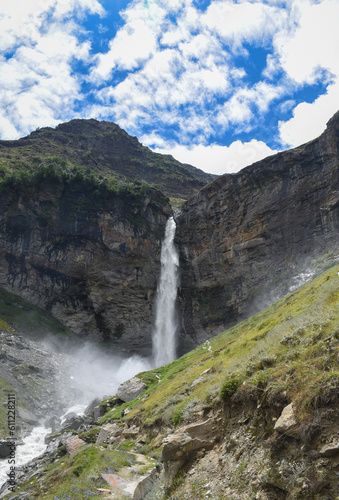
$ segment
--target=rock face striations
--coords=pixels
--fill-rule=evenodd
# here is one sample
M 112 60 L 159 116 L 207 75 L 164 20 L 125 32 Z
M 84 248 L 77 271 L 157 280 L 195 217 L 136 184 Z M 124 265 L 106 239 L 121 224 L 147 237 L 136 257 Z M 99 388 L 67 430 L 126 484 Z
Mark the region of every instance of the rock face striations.
M 177 221 L 177 242 L 180 249 L 181 283 L 180 300 L 182 312 L 182 343 L 197 344 L 241 317 L 247 316 L 287 292 L 291 278 L 308 268 L 312 259 L 338 248 L 339 208 L 339 112 L 329 122 L 326 130 L 318 139 L 294 149 L 274 155 L 252 165 L 233 175 L 224 175 L 209 184 L 187 202 Z
M 65 179 L 59 169 L 42 169 L 32 184 L 29 177 L 27 182 L 2 187 L 0 210 L 0 286 L 47 310 L 74 332 L 84 337 L 95 338 L 121 345 L 129 351 L 149 352 L 153 319 L 153 305 L 160 265 L 160 247 L 167 219 L 171 211 L 168 200 L 161 192 L 151 188 L 115 191 L 109 190 L 104 182 L 100 183 L 95 179 L 77 174 Z

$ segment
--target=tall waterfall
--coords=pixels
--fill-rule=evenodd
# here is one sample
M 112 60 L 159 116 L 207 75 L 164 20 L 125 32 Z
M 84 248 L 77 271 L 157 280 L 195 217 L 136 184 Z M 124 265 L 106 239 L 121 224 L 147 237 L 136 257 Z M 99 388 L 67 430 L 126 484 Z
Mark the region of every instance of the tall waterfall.
M 156 314 L 155 327 L 153 333 L 153 356 L 156 367 L 166 364 L 172 361 L 176 358 L 176 337 L 177 329 L 176 304 L 177 290 L 179 283 L 179 257 L 174 242 L 176 224 L 172 216 L 167 222 L 164 239 L 162 243 L 161 254 L 161 269 L 157 292 L 156 307 Z

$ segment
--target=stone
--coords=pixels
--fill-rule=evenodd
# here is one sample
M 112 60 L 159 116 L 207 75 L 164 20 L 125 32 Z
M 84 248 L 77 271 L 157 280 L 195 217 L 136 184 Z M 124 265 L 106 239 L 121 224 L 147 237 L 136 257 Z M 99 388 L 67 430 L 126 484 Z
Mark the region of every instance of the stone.
M 143 500 L 147 494 L 151 491 L 157 479 L 158 475 L 157 469 L 153 468 L 151 472 L 144 478 L 138 483 L 134 491 L 133 498 L 133 500 Z
M 168 436 L 164 439 L 162 455 L 164 466 L 166 482 L 168 486 L 179 469 L 187 460 L 192 458 L 192 454 L 200 450 L 212 448 L 215 440 L 215 437 L 213 433 L 213 421 L 209 418 L 207 421 L 180 427 L 177 432 Z
M 274 429 L 280 433 L 296 439 L 300 438 L 300 427 L 295 417 L 294 409 L 293 406 L 293 402 L 283 409 L 281 416 L 278 419 L 275 424 Z
M 111 440 L 119 435 L 120 435 L 121 431 L 119 427 L 115 424 L 104 424 L 100 429 L 96 442 L 96 444 L 106 443 L 111 441 Z
M 5 459 L 9 457 L 11 452 L 10 441 L 8 440 L 0 440 L 0 459 Z
M 93 413 L 94 408 L 98 406 L 103 400 L 102 398 L 98 397 L 96 398 L 94 398 L 89 404 L 84 411 L 85 416 L 86 415 L 90 415 L 92 413 Z
M 84 423 L 85 417 L 79 415 L 73 414 L 67 418 L 63 424 L 61 428 L 62 433 L 67 431 L 68 430 L 78 430 L 83 423 Z
M 137 377 L 133 377 L 133 378 L 121 384 L 118 389 L 116 394 L 122 401 L 127 402 L 131 401 L 139 395 L 146 389 L 146 385 L 141 379 Z
M 332 457 L 338 454 L 339 452 L 339 443 L 334 444 L 324 445 L 319 452 L 320 455 L 324 457 Z
M 46 428 L 51 428 L 51 433 L 53 433 L 60 427 L 61 423 L 61 419 L 55 415 L 46 420 L 44 424 Z
M 86 444 L 82 439 L 77 436 L 70 436 L 65 440 L 65 444 L 67 452 L 70 455 L 80 448 L 80 447 L 85 445 Z
M 36 426 L 40 424 L 39 418 L 30 411 L 24 408 L 19 408 L 18 411 L 18 413 L 21 419 L 26 423 L 30 425 Z

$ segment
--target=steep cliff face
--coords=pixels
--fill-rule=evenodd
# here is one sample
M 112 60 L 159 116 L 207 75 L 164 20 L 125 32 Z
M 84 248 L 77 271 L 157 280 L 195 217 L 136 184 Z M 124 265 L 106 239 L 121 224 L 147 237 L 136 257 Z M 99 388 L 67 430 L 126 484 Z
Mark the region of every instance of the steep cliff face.
M 292 150 L 283 152 L 256 163 L 234 175 L 223 175 L 208 185 L 188 201 L 178 219 L 178 231 L 177 242 L 180 249 L 182 284 L 180 295 L 182 314 L 182 344 L 200 342 L 241 317 L 247 316 L 266 302 L 288 291 L 288 281 L 307 267 L 312 259 L 330 251 L 336 251 L 338 246 L 339 188 L 339 112 L 330 121 L 326 130 L 318 139 Z
M 0 286 L 49 311 L 65 325 L 83 337 L 92 337 L 122 345 L 129 351 L 149 352 L 153 319 L 152 309 L 160 264 L 160 246 L 166 222 L 171 210 L 167 198 L 154 188 L 143 188 L 114 192 L 109 190 L 104 182 L 91 184 L 91 180 L 77 174 L 65 181 L 53 172 L 32 183 L 17 184 L 3 189 L 0 206 Z

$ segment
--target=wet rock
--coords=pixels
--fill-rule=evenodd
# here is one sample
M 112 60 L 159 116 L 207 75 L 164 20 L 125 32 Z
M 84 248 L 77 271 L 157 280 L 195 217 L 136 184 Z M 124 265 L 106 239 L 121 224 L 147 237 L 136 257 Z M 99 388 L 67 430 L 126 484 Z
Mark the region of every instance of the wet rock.
M 133 378 L 125 382 L 120 385 L 117 391 L 117 395 L 122 401 L 127 402 L 131 401 L 139 395 L 146 389 L 146 385 L 141 379 L 137 377 L 133 377 Z
M 8 440 L 0 440 L 0 459 L 5 459 L 9 457 L 11 452 L 11 442 Z
M 60 427 L 61 423 L 61 419 L 58 417 L 54 415 L 45 421 L 45 427 L 51 429 L 51 433 L 53 433 Z
M 300 438 L 300 426 L 296 420 L 293 406 L 293 402 L 284 408 L 281 415 L 275 424 L 274 429 L 280 433 L 296 439 Z
M 24 408 L 19 408 L 18 411 L 20 418 L 26 423 L 33 426 L 36 426 L 40 424 L 39 418 L 30 411 Z
M 68 430 L 78 430 L 85 420 L 85 418 L 86 417 L 73 414 L 66 419 L 61 428 L 62 433 L 67 431 Z

